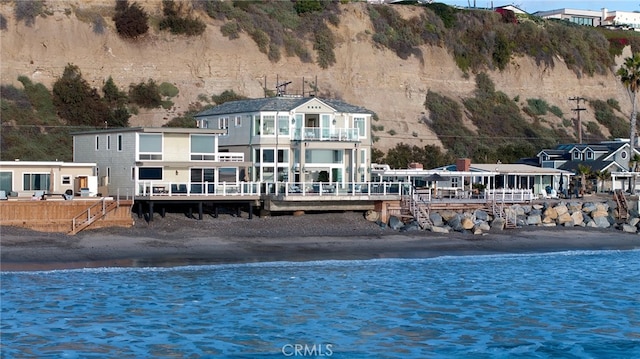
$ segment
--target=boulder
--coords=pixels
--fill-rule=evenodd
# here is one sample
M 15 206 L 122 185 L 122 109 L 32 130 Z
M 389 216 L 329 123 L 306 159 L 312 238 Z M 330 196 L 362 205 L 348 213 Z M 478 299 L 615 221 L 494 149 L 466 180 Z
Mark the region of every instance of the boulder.
M 596 210 L 596 207 L 594 203 L 590 202 L 584 202 L 582 206 L 582 211 L 586 213 L 591 213 Z
M 461 216 L 457 214 L 457 215 L 452 217 L 446 222 L 448 226 L 452 228 L 455 231 L 461 231 L 465 229 L 462 226 L 462 220 Z
M 394 216 L 390 216 L 389 221 L 389 227 L 394 230 L 398 230 L 402 228 L 404 225 L 404 224 L 398 217 Z
M 606 216 L 600 216 L 596 217 L 593 217 L 593 221 L 594 221 L 597 228 L 609 228 L 611 224 Z
M 562 225 L 566 227 L 572 227 L 576 224 L 572 221 L 574 220 L 569 220 L 571 221 L 566 222 L 565 221 Z
M 413 221 L 404 225 L 400 230 L 402 232 L 418 231 L 420 229 L 418 223 L 414 221 Z
M 463 229 L 468 230 L 474 228 L 475 224 L 472 220 L 471 218 L 465 217 L 463 219 L 462 217 L 461 225 Z
M 447 222 L 452 218 L 459 216 L 460 215 L 456 212 L 451 210 L 444 210 L 440 212 L 440 214 L 445 222 Z
M 554 208 L 558 216 L 559 217 L 567 213 L 568 213 L 568 209 L 566 205 L 562 203 L 559 204 L 554 207 Z
M 506 224 L 504 219 L 502 218 L 496 218 L 492 221 L 491 226 L 492 229 L 504 230 Z
M 633 217 L 628 220 L 628 223 L 633 226 L 637 226 L 640 222 L 640 218 L 634 217 Z
M 437 212 L 432 212 L 429 216 L 430 219 L 434 226 L 441 226 L 444 224 L 442 216 Z
M 535 215 L 533 214 L 529 216 L 528 216 L 526 221 L 527 225 L 538 225 L 542 223 L 542 220 L 540 215 L 539 214 Z
M 596 211 L 590 212 L 590 216 L 595 220 L 595 218 L 603 217 L 607 217 L 608 216 L 608 212 L 603 210 L 598 209 L 594 210 Z
M 483 234 L 482 228 L 481 230 L 479 227 L 474 227 L 472 233 L 475 235 L 479 235 Z
M 475 217 L 477 220 L 486 221 L 488 220 L 488 213 L 485 211 L 481 209 L 477 209 L 474 213 Z
M 574 225 L 582 225 L 584 222 L 584 217 L 582 212 L 580 211 L 576 211 L 571 214 L 572 221 L 574 222 Z
M 570 213 L 574 213 L 578 211 L 582 211 L 582 204 L 579 202 L 572 202 L 568 204 L 568 209 Z
M 532 204 L 532 209 L 535 210 L 539 210 L 541 211 L 544 207 L 543 205 L 539 204 L 534 204 L 533 206 Z
M 556 223 L 554 222 L 550 222 L 552 223 L 543 223 L 542 226 L 547 227 L 555 227 L 556 225 Z
M 559 216 L 557 220 L 558 224 L 562 224 L 573 221 L 571 216 L 568 212 L 565 212 L 561 215 Z
M 630 233 L 635 233 L 637 232 L 637 228 L 636 227 L 629 224 L 622 224 L 622 228 L 621 228 L 623 232 Z
M 546 220 L 548 218 L 552 220 L 553 220 L 557 219 L 558 215 L 558 214 L 555 208 L 549 207 L 543 213 L 543 214 Z
M 380 213 L 376 211 L 372 210 L 369 210 L 365 212 L 365 218 L 369 221 L 373 222 L 377 222 L 380 218 Z
M 431 232 L 436 233 L 441 233 L 448 234 L 449 232 L 449 228 L 447 227 L 432 226 L 431 228 Z
M 489 224 L 490 223 L 485 222 L 481 222 L 477 224 L 476 223 L 476 227 L 483 231 L 489 231 L 491 228 Z

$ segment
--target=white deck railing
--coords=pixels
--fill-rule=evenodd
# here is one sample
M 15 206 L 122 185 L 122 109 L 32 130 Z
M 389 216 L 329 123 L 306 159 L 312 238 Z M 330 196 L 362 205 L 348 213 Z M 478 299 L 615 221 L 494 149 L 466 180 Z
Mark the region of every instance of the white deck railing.
M 333 129 L 314 127 L 302 127 L 304 128 L 294 130 L 294 140 L 309 141 L 359 141 L 358 128 L 337 128 Z

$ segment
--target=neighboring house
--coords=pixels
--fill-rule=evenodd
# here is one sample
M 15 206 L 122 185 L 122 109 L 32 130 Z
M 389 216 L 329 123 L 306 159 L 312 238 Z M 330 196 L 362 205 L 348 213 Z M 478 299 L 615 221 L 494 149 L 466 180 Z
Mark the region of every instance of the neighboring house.
M 569 21 L 580 25 L 595 26 L 603 26 L 621 28 L 631 28 L 635 30 L 640 30 L 640 13 L 636 12 L 614 11 L 608 11 L 605 7 L 598 11 L 561 8 L 553 10 L 536 12 L 533 15 L 548 19 L 559 19 Z
M 371 128 L 372 112 L 361 107 L 348 104 L 339 100 L 307 97 L 279 96 L 267 98 L 252 99 L 228 102 L 204 111 L 196 115 L 199 127 L 212 128 L 228 131 L 226 135 L 220 136 L 220 147 L 232 151 L 242 152 L 253 164 L 249 176 L 252 181 L 269 182 L 309 182 L 321 180 L 340 183 L 369 181 L 371 148 L 372 143 Z
M 605 141 L 594 144 L 561 144 L 552 149 L 544 149 L 537 154 L 538 166 L 546 168 L 556 168 L 570 171 L 578 173 L 578 165 L 590 167 L 592 171 L 596 173 L 605 171 L 612 172 L 629 171 L 629 161 L 633 156 L 630 152 L 630 147 L 628 141 L 617 140 L 615 141 Z M 634 153 L 640 155 L 637 148 Z
M 578 174 L 581 166 L 587 167 L 594 173 L 608 173 L 612 176 L 611 183 L 607 180 L 602 183 L 599 190 L 604 190 L 616 188 L 628 189 L 631 185 L 629 179 L 635 175 L 630 167 L 630 162 L 633 158 L 634 154 L 640 156 L 640 152 L 636 149 L 631 153 L 628 141 L 620 140 L 606 141 L 594 144 L 563 144 L 551 149 L 545 149 L 539 152 L 536 159 L 539 166 L 546 168 L 556 168 L 571 171 Z
M 100 185 L 108 189 L 110 195 L 139 195 L 151 191 L 162 193 L 184 191 L 188 188 L 191 193 L 210 193 L 221 183 L 237 183 L 244 179 L 247 164 L 242 153 L 229 153 L 218 150 L 219 137 L 227 131 L 220 130 L 185 128 L 117 128 L 73 133 L 73 162 L 96 162 L 95 174 L 99 179 Z
M 497 6 L 493 9 L 497 12 L 501 14 L 506 10 L 511 11 L 515 14 L 528 14 L 527 12 L 513 5 L 506 5 L 504 6 Z
M 53 194 L 62 194 L 69 190 L 77 193 L 80 187 L 84 187 L 89 185 L 81 183 L 93 176 L 96 163 L 74 163 L 58 161 L 24 161 L 16 160 L 14 161 L 0 161 L 0 190 L 5 192 L 7 195 L 11 194 L 20 197 L 31 197 L 37 192 L 43 192 Z M 89 195 L 96 195 L 97 187 Z

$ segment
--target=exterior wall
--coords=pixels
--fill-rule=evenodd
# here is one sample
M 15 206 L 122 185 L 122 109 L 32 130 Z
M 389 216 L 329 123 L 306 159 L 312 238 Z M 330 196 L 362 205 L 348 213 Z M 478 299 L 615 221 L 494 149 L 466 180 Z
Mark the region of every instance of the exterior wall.
M 41 189 L 48 193 L 61 194 L 68 190 L 74 190 L 74 179 L 79 176 L 90 176 L 93 174 L 95 163 L 88 163 L 78 164 L 59 162 L 50 162 L 18 161 L 10 162 L 0 162 L 0 172 L 7 172 L 11 173 L 11 191 L 16 192 L 19 197 L 31 197 L 37 190 L 24 188 L 24 174 L 35 174 L 48 175 L 50 180 L 48 188 Z M 4 190 L 8 192 L 6 188 L 1 188 Z

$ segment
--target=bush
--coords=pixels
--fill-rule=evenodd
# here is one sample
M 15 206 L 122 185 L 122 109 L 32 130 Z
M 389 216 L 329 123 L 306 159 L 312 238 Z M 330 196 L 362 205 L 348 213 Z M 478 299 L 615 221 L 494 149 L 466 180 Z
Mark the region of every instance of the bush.
M 35 18 L 43 13 L 44 8 L 42 0 L 31 0 L 29 1 L 16 1 L 14 9 L 15 13 L 16 21 L 24 21 L 26 26 L 32 27 L 35 22 Z
M 178 95 L 179 91 L 177 87 L 172 84 L 167 82 L 162 82 L 159 87 L 159 91 L 162 96 L 169 97 L 174 97 Z
M 563 117 L 563 113 L 561 109 L 558 107 L 554 105 L 550 107 L 549 106 L 549 111 L 555 115 L 559 118 L 561 118 Z
M 127 0 L 116 0 L 116 13 L 113 18 L 119 35 L 126 38 L 135 38 L 148 32 L 148 14 L 136 3 L 129 5 Z
M 28 97 L 24 91 L 17 88 L 12 85 L 0 85 L 0 98 L 13 102 L 19 109 L 29 110 L 33 109 L 31 103 Z
M 138 84 L 131 84 L 129 91 L 129 97 L 130 101 L 144 108 L 148 108 L 148 109 L 160 107 L 162 104 L 162 100 L 161 95 L 159 89 L 154 80 L 150 79 L 146 83 L 142 82 Z
M 608 129 L 612 137 L 620 137 L 625 138 L 629 136 L 629 127 L 628 122 L 624 119 L 615 115 L 612 109 L 607 102 L 600 100 L 590 100 L 589 103 L 595 113 L 595 117 L 598 122 L 599 123 Z
M 100 96 L 95 88 L 91 88 L 89 84 L 83 79 L 79 68 L 69 63 L 65 68 L 62 77 L 57 80 L 53 86 L 53 102 L 60 117 L 64 119 L 71 125 L 102 126 L 109 117 L 110 109 Z
M 7 30 L 8 23 L 7 20 L 3 14 L 0 14 L 0 30 Z
M 187 17 L 180 17 L 179 14 L 182 10 L 182 6 L 177 6 L 173 0 L 163 0 L 163 8 L 164 18 L 160 21 L 159 26 L 160 30 L 169 30 L 174 34 L 181 34 L 191 36 L 200 35 L 206 30 L 206 24 L 198 19 Z
M 233 90 L 225 90 L 219 95 L 214 95 L 212 96 L 212 100 L 216 105 L 220 105 L 226 102 L 241 100 L 247 99 L 247 97 L 236 94 Z
M 541 116 L 546 115 L 549 108 L 549 107 L 546 101 L 542 99 L 527 99 L 527 101 L 528 107 L 526 112 L 533 115 L 534 116 Z

